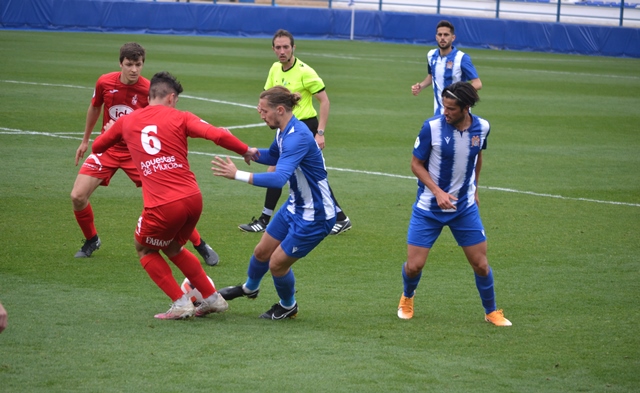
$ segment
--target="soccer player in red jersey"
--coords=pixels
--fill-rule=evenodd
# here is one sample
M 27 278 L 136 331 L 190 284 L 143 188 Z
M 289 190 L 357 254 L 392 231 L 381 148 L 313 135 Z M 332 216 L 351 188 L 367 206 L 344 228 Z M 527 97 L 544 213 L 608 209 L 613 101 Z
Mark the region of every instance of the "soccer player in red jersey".
M 149 80 L 140 75 L 145 61 L 145 49 L 137 43 L 125 43 L 120 50 L 120 71 L 102 75 L 97 81 L 91 103 L 88 109 L 83 139 L 76 152 L 75 165 L 83 158 L 87 150 L 90 136 L 103 108 L 103 128 L 108 122 L 148 105 Z M 90 257 L 101 245 L 94 222 L 94 217 L 89 198 L 99 185 L 108 186 L 111 179 L 118 169 L 122 169 L 137 186 L 141 186 L 140 178 L 125 144 L 119 143 L 109 150 L 99 155 L 92 154 L 84 161 L 75 181 L 71 195 L 75 217 L 85 237 L 85 241 L 81 249 L 75 254 L 76 259 Z M 208 265 L 215 266 L 219 260 L 217 253 L 201 239 L 196 229 L 189 237 L 198 252 Z
M 225 311 L 229 306 L 209 280 L 197 258 L 183 246 L 193 231 L 202 211 L 202 196 L 194 175 L 191 171 L 187 157 L 188 151 L 187 137 L 204 138 L 245 157 L 246 162 L 257 159 L 258 149 L 249 147 L 225 129 L 212 126 L 193 114 L 175 109 L 179 94 L 183 91 L 181 84 L 168 72 L 159 72 L 152 77 L 149 93 L 149 105 L 105 126 L 106 131 L 94 141 L 92 148 L 94 154 L 102 153 L 121 142 L 125 142 L 141 179 L 144 205 L 135 233 L 135 245 L 142 265 L 152 279 L 174 302 L 167 312 L 154 316 L 159 319 L 180 319 Z M 191 283 L 200 291 L 204 299 L 197 308 L 183 292 L 173 276 L 170 266 L 160 254 L 160 250 L 180 269 Z

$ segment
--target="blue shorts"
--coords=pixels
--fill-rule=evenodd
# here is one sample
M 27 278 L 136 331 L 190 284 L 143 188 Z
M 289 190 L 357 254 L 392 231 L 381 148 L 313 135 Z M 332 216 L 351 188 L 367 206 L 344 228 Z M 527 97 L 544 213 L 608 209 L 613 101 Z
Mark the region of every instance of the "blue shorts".
M 280 241 L 282 249 L 288 256 L 296 258 L 302 258 L 309 254 L 330 232 L 336 221 L 335 217 L 329 220 L 323 221 L 307 221 L 293 214 L 288 211 L 286 203 L 276 213 L 267 226 L 266 232 L 275 239 Z
M 486 241 L 485 231 L 482 223 L 477 205 L 474 204 L 470 207 L 465 209 L 461 212 L 445 213 L 428 211 L 418 208 L 414 205 L 408 231 L 407 244 L 425 248 L 431 248 L 439 236 L 444 226 L 449 226 L 451 231 L 459 246 L 463 247 L 475 245 Z

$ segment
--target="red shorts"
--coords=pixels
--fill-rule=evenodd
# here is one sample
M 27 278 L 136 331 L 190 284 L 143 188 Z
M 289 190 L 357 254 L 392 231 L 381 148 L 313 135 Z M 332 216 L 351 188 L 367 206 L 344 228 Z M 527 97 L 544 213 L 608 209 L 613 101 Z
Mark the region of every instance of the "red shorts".
M 100 154 L 92 154 L 87 157 L 78 173 L 96 178 L 102 179 L 101 186 L 108 186 L 112 178 L 118 169 L 122 169 L 138 188 L 142 185 L 139 172 L 133 162 L 129 151 L 122 151 L 111 148 L 105 152 Z
M 139 218 L 137 228 L 135 232 L 135 238 L 137 242 L 147 247 L 154 249 L 164 249 L 174 240 L 181 245 L 185 245 L 194 230 L 202 212 L 202 196 L 200 193 L 169 203 L 160 206 L 149 208 L 144 208 L 142 214 Z

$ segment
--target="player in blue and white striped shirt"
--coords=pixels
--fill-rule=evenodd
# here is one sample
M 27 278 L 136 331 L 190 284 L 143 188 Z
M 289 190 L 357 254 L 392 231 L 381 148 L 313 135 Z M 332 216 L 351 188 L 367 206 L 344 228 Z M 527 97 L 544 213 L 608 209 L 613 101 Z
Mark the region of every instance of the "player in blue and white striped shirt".
M 284 86 L 275 86 L 263 92 L 260 96 L 258 110 L 266 124 L 277 131 L 274 141 L 269 149 L 259 149 L 260 155 L 256 162 L 276 167 L 275 172 L 251 173 L 238 170 L 228 157 L 225 161 L 217 156 L 212 163 L 215 175 L 238 180 L 262 187 L 282 188 L 288 181 L 290 190 L 288 202 L 284 204 L 269 223 L 250 260 L 246 281 L 243 285 L 224 288 L 219 292 L 227 301 L 242 296 L 250 298 L 257 297 L 261 280 L 267 271 L 271 273 L 280 301 L 259 317 L 270 319 L 294 318 L 299 308 L 295 299 L 295 279 L 291 266 L 314 249 L 331 231 L 336 221 L 336 207 L 331 194 L 323 154 L 308 127 L 293 115 L 292 109 L 300 99 L 300 93 L 292 93 Z
M 439 48 L 430 50 L 427 55 L 428 74 L 422 82 L 417 83 L 412 86 L 412 94 L 417 95 L 425 88 L 433 83 L 434 99 L 434 115 L 439 115 L 443 114 L 442 93 L 443 89 L 453 83 L 461 81 L 468 82 L 477 90 L 482 89 L 482 83 L 474 66 L 469 55 L 459 50 L 452 45 L 455 38 L 455 27 L 449 22 L 444 20 L 439 22 L 436 28 L 436 38 Z
M 411 169 L 418 179 L 418 193 L 409 225 L 407 241 L 408 247 L 407 261 L 403 264 L 402 273 L 404 288 L 398 309 L 398 318 L 409 319 L 413 317 L 414 296 L 430 250 L 445 226 L 449 227 L 458 244 L 463 250 L 474 271 L 476 283 L 485 312 L 485 320 L 498 326 L 511 326 L 511 322 L 504 317 L 502 311 L 496 308 L 493 273 L 487 261 L 487 246 L 485 233 L 478 209 L 477 183 L 482 163 L 482 150 L 486 148 L 486 140 L 490 131 L 490 124 L 485 120 L 469 112 L 479 100 L 477 92 L 471 84 L 464 82 L 457 82 L 445 88 L 441 94 L 445 114 L 433 117 L 425 121 L 414 145 Z

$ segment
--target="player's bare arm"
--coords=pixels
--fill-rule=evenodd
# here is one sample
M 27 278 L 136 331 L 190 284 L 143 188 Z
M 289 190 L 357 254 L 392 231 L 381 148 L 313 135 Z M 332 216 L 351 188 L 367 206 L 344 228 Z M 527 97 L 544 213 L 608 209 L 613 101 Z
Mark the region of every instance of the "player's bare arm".
M 94 127 L 100 115 L 101 107 L 95 107 L 90 105 L 88 109 L 87 114 L 85 128 L 83 138 L 81 143 L 76 152 L 75 159 L 75 166 L 77 166 L 80 160 L 83 159 L 85 154 L 88 149 L 89 140 L 92 133 Z
M 412 93 L 415 97 L 416 96 L 425 88 L 431 85 L 432 83 L 432 75 L 430 74 L 421 82 L 419 82 L 411 86 Z
M 318 101 L 320 105 L 319 107 L 318 120 L 318 132 L 315 136 L 315 139 L 320 149 L 324 149 L 325 145 L 325 141 L 324 132 L 325 131 L 329 115 L 330 103 L 326 90 L 324 90 L 314 95 L 314 96 Z M 319 131 L 322 130 L 322 132 Z
M 481 89 L 482 87 L 483 86 L 481 81 L 480 78 L 476 78 L 469 81 L 471 84 L 477 91 Z
M 412 156 L 411 169 L 414 174 L 435 196 L 439 207 L 444 210 L 452 209 L 456 209 L 454 202 L 458 200 L 458 198 L 444 191 L 434 182 L 429 173 L 424 167 L 425 161 Z

